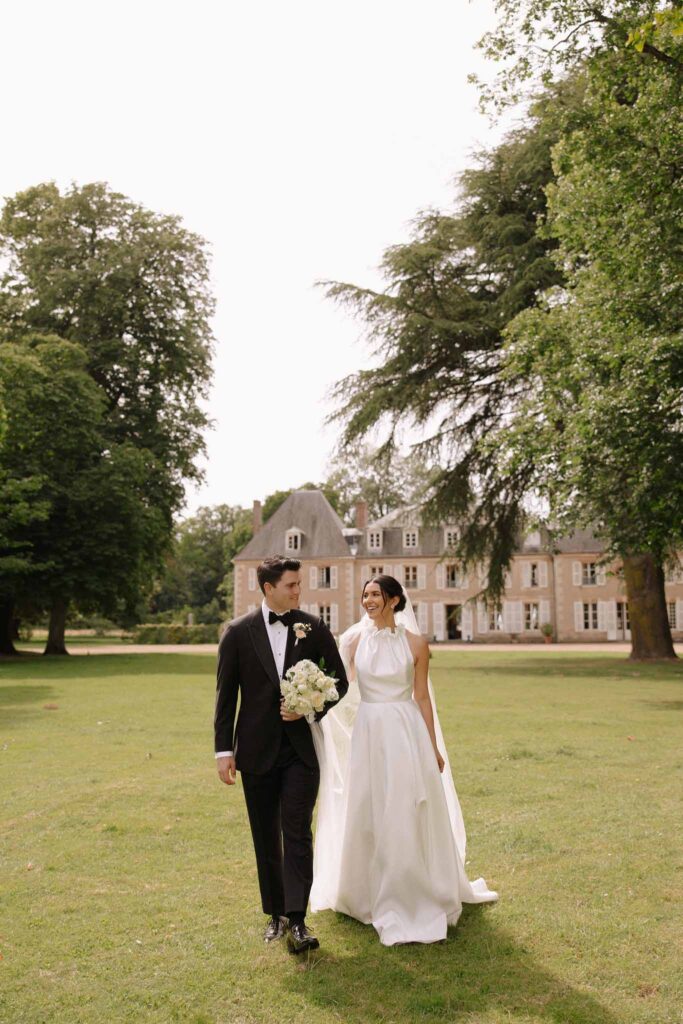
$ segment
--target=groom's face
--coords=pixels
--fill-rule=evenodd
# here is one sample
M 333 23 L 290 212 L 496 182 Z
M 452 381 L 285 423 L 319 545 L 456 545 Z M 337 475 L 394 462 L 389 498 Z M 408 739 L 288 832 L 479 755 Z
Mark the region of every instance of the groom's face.
M 287 570 L 276 584 L 265 583 L 265 594 L 268 605 L 276 612 L 281 613 L 298 608 L 300 599 L 302 580 L 300 572 Z

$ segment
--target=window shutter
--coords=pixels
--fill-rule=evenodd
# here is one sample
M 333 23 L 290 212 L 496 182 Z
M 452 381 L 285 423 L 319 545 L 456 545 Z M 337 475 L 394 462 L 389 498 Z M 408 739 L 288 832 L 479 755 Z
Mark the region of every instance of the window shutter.
M 573 586 L 581 586 L 582 582 L 582 563 L 578 561 L 574 561 L 572 564 L 573 582 Z
M 436 602 L 432 604 L 434 634 L 436 639 L 441 641 L 445 639 L 445 614 L 444 605 L 440 602 Z
M 513 616 L 512 611 L 512 602 L 508 601 L 503 601 L 503 627 L 505 632 L 509 633 L 513 632 L 512 620 Z
M 675 631 L 683 631 L 683 599 L 676 599 L 676 624 Z
M 460 589 L 465 589 L 468 587 L 469 579 L 468 574 L 461 570 L 458 573 L 458 581 Z
M 577 600 L 574 604 L 574 623 L 575 631 L 579 632 L 583 631 L 584 626 L 583 609 L 583 603 Z M 574 566 L 578 564 L 580 568 L 581 563 L 574 563 Z
M 405 585 L 404 574 L 404 565 L 396 565 L 394 572 L 390 574 L 398 580 L 402 587 L 406 586 Z
M 339 631 L 339 625 L 338 604 L 335 603 L 331 604 L 330 619 L 330 629 L 333 634 L 337 634 Z
M 426 602 L 422 601 L 417 605 L 417 617 L 419 632 L 424 635 L 428 634 L 428 606 Z
M 596 581 L 598 585 L 604 586 L 606 582 L 606 571 L 604 566 L 598 566 L 596 570 Z
M 616 600 L 605 602 L 605 610 L 606 622 L 605 627 L 607 631 L 607 640 L 616 640 L 617 636 L 616 607 Z
M 338 589 L 338 566 L 331 566 L 330 571 L 330 585 L 331 589 Z
M 427 567 L 423 564 L 418 565 L 418 572 L 417 583 L 418 589 L 422 590 L 426 590 L 426 577 L 427 573 L 426 571 Z
M 250 568 L 248 571 L 248 588 L 251 592 L 256 589 L 257 579 L 256 569 Z
M 607 632 L 607 612 L 606 607 L 609 602 L 602 601 L 598 601 L 598 631 Z
M 504 589 L 509 590 L 512 586 L 512 574 L 510 570 L 506 570 L 504 573 Z
M 473 615 L 471 603 L 467 603 L 462 606 L 461 621 L 461 629 L 462 637 L 466 640 L 471 640 L 473 637 Z
M 370 565 L 364 565 L 361 569 L 361 585 L 369 578 L 370 572 Z
M 542 625 L 544 623 L 550 623 L 550 602 L 546 600 L 541 600 L 539 604 L 539 616 L 540 618 L 539 625 Z
M 522 631 L 523 627 L 523 604 L 520 600 L 515 602 L 511 602 L 513 608 L 512 619 L 513 628 L 512 632 L 518 633 Z
M 522 588 L 531 588 L 531 563 L 525 561 L 522 565 Z
M 488 623 L 487 608 L 484 602 L 480 601 L 477 605 L 477 631 L 482 634 L 488 632 Z
M 319 607 L 317 603 L 309 603 L 309 613 L 315 617 L 319 617 Z
M 438 563 L 436 569 L 436 583 L 437 589 L 441 590 L 445 589 L 445 565 L 442 563 Z
M 548 584 L 548 562 L 541 562 L 538 564 L 538 568 L 539 586 L 542 588 L 547 588 Z
M 311 566 L 309 570 L 309 589 L 313 590 L 317 589 L 318 583 L 318 570 L 317 566 Z

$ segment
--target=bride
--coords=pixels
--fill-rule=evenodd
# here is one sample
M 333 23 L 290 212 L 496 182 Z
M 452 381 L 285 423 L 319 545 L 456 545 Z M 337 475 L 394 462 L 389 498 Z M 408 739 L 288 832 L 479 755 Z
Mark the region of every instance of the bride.
M 366 614 L 340 638 L 340 649 L 351 685 L 345 700 L 312 727 L 321 773 L 311 910 L 332 909 L 374 926 L 383 945 L 444 940 L 448 926 L 457 923 L 463 904 L 496 901 L 497 893 L 488 889 L 482 878 L 470 883 L 465 873 L 465 831 L 428 678 L 429 646 L 419 633 L 409 600 L 396 578 L 381 574 L 365 583 L 361 600 Z

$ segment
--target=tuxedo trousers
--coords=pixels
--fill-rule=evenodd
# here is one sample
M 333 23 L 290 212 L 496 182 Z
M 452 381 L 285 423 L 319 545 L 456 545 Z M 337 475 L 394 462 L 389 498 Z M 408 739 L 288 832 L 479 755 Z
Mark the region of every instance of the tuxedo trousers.
M 255 852 L 263 912 L 270 915 L 305 914 L 313 878 L 312 818 L 320 780 L 319 769 L 310 767 L 301 760 L 284 733 L 282 743 L 275 765 L 263 775 L 241 771 L 243 785 Z

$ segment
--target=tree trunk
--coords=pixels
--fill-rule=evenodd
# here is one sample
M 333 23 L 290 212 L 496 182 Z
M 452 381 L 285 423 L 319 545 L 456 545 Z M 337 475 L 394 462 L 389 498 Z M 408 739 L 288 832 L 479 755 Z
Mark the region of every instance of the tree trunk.
M 12 599 L 7 598 L 0 600 L 0 655 L 14 656 L 18 653 L 14 645 L 15 628 L 14 603 Z
M 53 601 L 51 609 L 47 641 L 45 649 L 43 653 L 46 655 L 67 655 L 68 653 L 65 644 L 65 631 L 68 602 L 65 598 L 58 596 Z
M 667 614 L 663 569 L 650 553 L 627 555 L 623 559 L 632 642 L 631 659 L 638 660 L 671 659 L 676 657 Z

